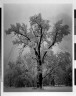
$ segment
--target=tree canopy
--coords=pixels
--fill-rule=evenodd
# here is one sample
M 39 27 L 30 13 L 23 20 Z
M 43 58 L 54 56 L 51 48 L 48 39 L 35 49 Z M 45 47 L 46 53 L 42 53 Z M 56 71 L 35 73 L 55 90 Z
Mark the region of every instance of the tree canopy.
M 39 54 L 37 49 L 40 47 L 40 50 L 42 46 L 41 46 L 45 41 L 47 44 L 47 48 L 42 57 L 43 57 L 42 59 L 44 58 L 48 50 L 51 48 L 57 43 L 61 42 L 64 36 L 68 35 L 70 33 L 69 26 L 67 25 L 63 25 L 63 24 L 62 20 L 60 20 L 54 24 L 54 26 L 52 32 L 49 31 L 51 30 L 49 30 L 51 26 L 50 26 L 49 22 L 51 21 L 47 20 L 43 20 L 41 14 L 39 13 L 40 14 L 36 15 L 30 17 L 30 22 L 29 20 L 30 24 L 30 28 L 28 30 L 27 25 L 18 23 L 16 23 L 16 25 L 11 24 L 10 28 L 7 29 L 9 30 L 5 30 L 6 34 L 11 34 L 13 32 L 16 37 L 14 41 L 13 40 L 13 44 L 23 44 L 23 47 L 28 46 L 29 46 L 29 47 L 34 49 L 36 55 L 37 55 Z M 49 37 L 50 41 L 48 39 Z

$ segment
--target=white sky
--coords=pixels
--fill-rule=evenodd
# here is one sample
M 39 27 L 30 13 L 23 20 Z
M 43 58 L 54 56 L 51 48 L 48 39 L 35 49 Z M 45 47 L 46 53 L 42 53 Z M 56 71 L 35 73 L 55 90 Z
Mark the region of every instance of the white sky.
M 72 28 L 72 5 L 68 4 L 42 4 L 44 5 L 40 4 L 5 4 L 4 7 L 4 30 L 8 29 L 10 26 L 10 24 L 14 24 L 18 22 L 20 23 L 24 23 L 29 25 L 29 17 L 39 13 L 41 13 L 43 18 L 51 21 L 52 22 L 56 21 L 57 20 L 62 18 L 65 21 L 63 22 L 67 24 L 71 27 L 69 28 Z M 4 58 L 5 56 L 4 61 L 7 62 L 8 62 L 9 56 L 10 58 L 14 57 L 15 59 L 15 55 L 18 53 L 16 51 L 18 50 L 14 49 L 11 41 L 11 37 L 10 36 L 6 36 L 4 33 Z M 72 35 L 70 35 L 66 37 L 60 45 L 60 47 L 62 50 L 66 50 L 70 52 L 71 53 L 72 46 L 71 41 L 72 43 L 71 36 Z M 59 50 L 57 49 L 59 48 L 54 48 L 55 51 Z M 11 55 L 12 53 L 12 57 Z

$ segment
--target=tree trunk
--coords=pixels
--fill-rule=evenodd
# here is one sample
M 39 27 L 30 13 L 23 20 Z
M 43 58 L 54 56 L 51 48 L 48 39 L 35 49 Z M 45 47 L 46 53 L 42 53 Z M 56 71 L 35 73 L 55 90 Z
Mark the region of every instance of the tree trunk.
M 43 89 L 42 88 L 42 64 L 40 62 L 37 67 L 37 73 L 38 71 L 37 76 L 37 88 Z
M 10 88 L 12 86 L 11 77 L 10 78 Z
M 39 87 L 42 88 L 42 73 L 39 73 Z
M 42 88 L 42 73 L 38 73 L 37 84 L 37 88 Z

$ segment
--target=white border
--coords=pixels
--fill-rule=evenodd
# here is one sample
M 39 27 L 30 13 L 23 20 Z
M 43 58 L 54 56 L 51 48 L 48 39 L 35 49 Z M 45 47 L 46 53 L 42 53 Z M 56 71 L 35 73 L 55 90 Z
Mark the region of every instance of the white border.
M 3 0 L 3 3 L 53 3 L 51 4 L 55 3 L 53 4 L 57 3 L 55 4 L 59 3 L 57 4 L 62 3 L 73 3 L 73 0 Z
M 2 95 L 0 96 L 25 96 L 26 95 L 31 96 L 29 95 L 34 96 L 39 96 L 39 95 L 43 96 L 47 95 L 45 96 L 51 96 L 49 95 L 53 96 L 57 96 L 55 95 L 60 96 L 75 96 L 76 95 L 75 90 L 76 92 L 76 88 L 74 85 L 73 87 L 74 92 L 19 92 L 21 93 L 17 92 L 16 93 L 14 92 L 6 92 L 8 93 L 4 92 L 3 91 L 3 81 L 1 84 L 2 88 L 1 86 L 1 93 Z M 49 1 L 45 0 L 3 0 L 2 2 L 1 6 L 3 7 L 2 3 L 3 4 L 4 3 L 46 3 L 59 4 L 63 4 L 72 3 L 73 5 L 73 15 L 74 13 L 74 8 L 76 8 L 76 0 L 72 1 L 74 0 L 47 0 Z M 76 41 L 76 40 L 73 35 L 74 35 L 74 28 L 73 26 L 72 29 L 73 34 L 72 35 L 73 38 L 72 41 L 73 39 L 72 44 L 73 48 L 72 49 L 73 53 L 72 51 L 73 55 L 73 59 L 74 61 L 74 41 Z M 2 50 L 2 70 L 3 68 L 3 61 L 4 63 L 3 56 L 4 58 L 3 54 L 4 55 L 3 53 L 3 49 Z M 4 43 L 3 38 L 4 38 L 3 35 L 2 33 L 2 49 L 3 47 L 4 49 L 4 47 L 3 43 L 4 45 L 3 41 Z M 3 34 L 4 29 L 3 31 L 4 27 L 3 29 L 3 23 L 2 24 L 2 32 Z M 73 60 L 73 69 L 75 68 L 75 65 Z M 2 71 L 2 79 L 3 77 L 3 69 Z M 74 70 L 73 72 L 73 80 L 74 78 Z M 74 20 L 74 18 L 72 23 L 74 27 L 74 23 L 73 24 Z M 73 19 L 74 14 L 72 17 Z M 2 18 L 2 23 L 3 21 L 3 20 Z M 74 84 L 74 82 L 72 83 Z M 2 14 L 3 16 L 3 13 Z

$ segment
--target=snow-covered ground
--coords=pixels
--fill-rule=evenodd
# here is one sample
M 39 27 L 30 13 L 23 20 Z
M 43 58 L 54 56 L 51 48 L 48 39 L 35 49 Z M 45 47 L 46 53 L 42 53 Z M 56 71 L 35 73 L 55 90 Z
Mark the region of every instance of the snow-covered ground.
M 72 92 L 72 87 L 44 87 L 41 89 L 28 87 L 26 88 L 27 87 L 23 88 L 18 88 L 10 87 L 12 88 L 8 87 L 5 87 L 4 90 L 4 92 Z

